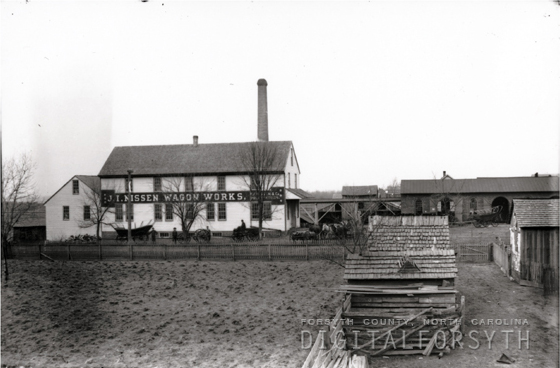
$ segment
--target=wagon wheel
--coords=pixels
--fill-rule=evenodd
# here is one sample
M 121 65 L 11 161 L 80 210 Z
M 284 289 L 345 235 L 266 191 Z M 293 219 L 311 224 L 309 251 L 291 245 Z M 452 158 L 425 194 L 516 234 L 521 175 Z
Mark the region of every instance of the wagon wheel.
M 211 237 L 209 231 L 203 229 L 199 229 L 195 232 L 194 237 L 197 242 L 201 242 L 206 243 L 210 242 Z
M 248 241 L 257 241 L 258 239 L 258 234 L 248 233 L 247 233 L 246 237 Z

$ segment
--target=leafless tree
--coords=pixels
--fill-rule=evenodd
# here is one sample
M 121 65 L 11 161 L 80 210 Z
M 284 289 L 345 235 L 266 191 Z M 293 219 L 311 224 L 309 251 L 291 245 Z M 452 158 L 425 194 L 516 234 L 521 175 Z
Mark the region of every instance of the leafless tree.
M 86 228 L 95 227 L 96 231 L 96 239 L 101 240 L 101 233 L 102 225 L 110 225 L 111 223 L 106 221 L 106 214 L 115 212 L 109 207 L 102 207 L 102 198 L 101 185 L 100 181 L 96 181 L 92 186 L 84 190 L 84 199 L 82 207 L 82 212 L 87 205 L 90 209 L 90 219 L 85 219 L 81 218 L 76 220 L 80 228 Z
M 463 204 L 464 198 L 463 193 L 464 180 L 455 180 L 444 172 L 444 175 L 439 179 L 434 176 L 433 183 L 434 190 L 429 199 L 430 205 L 435 204 L 436 212 L 449 217 L 449 222 L 451 223 L 456 222 L 455 209 L 459 204 Z
M 6 161 L 2 161 L 2 185 L 1 189 L 2 201 L 1 205 L 2 207 L 2 250 L 4 254 L 5 263 L 5 273 L 6 281 L 8 278 L 8 271 L 6 258 L 10 242 L 12 240 L 14 227 L 22 217 L 29 213 L 33 206 L 36 205 L 38 198 L 33 180 L 33 176 L 35 165 L 29 154 L 23 154 L 18 157 L 13 157 Z
M 270 218 L 275 210 L 272 207 L 265 209 L 265 204 L 267 201 L 267 194 L 281 179 L 283 175 L 285 162 L 277 150 L 277 146 L 273 145 L 268 142 L 251 142 L 241 155 L 241 162 L 244 169 L 248 174 L 244 179 L 245 184 L 250 191 L 251 198 L 251 202 L 256 203 L 257 209 L 259 238 L 262 237 L 263 222 L 266 218 Z
M 198 193 L 208 188 L 208 184 L 204 183 L 193 182 L 193 177 L 187 177 L 183 178 L 179 177 L 174 177 L 163 180 L 162 185 L 163 191 L 167 194 L 173 196 L 173 200 L 166 202 L 172 209 L 174 215 L 178 217 L 180 221 L 183 234 L 186 238 L 192 226 L 197 220 L 202 219 L 202 215 L 207 206 L 202 195 Z

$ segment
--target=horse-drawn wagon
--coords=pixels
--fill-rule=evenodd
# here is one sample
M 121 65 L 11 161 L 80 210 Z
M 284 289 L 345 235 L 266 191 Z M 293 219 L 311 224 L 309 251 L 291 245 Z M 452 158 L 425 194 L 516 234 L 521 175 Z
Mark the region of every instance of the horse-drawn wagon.
M 231 236 L 233 241 L 237 242 L 250 241 L 257 241 L 259 238 L 259 234 L 258 227 L 253 227 L 245 228 L 245 229 L 240 226 L 233 230 L 232 236 Z
M 478 228 L 478 227 L 482 227 L 486 226 L 491 225 L 495 227 L 502 219 L 501 214 L 503 206 L 495 206 L 489 210 L 477 211 L 472 217 L 473 225 Z
M 147 241 L 149 238 L 149 234 L 154 224 L 150 224 L 131 229 L 131 239 L 136 242 L 137 240 L 143 241 Z M 117 233 L 116 240 L 120 242 L 124 242 L 128 241 L 128 229 L 124 227 L 114 226 L 116 225 L 111 225 Z

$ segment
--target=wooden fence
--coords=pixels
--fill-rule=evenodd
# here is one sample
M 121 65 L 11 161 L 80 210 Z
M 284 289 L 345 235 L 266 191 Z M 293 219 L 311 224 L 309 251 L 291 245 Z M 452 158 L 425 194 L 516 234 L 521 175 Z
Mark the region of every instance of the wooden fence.
M 78 244 L 44 242 L 46 243 L 24 244 L 12 245 L 10 251 L 11 258 L 20 259 L 42 259 L 91 261 L 98 260 L 185 260 L 189 259 L 200 260 L 329 260 L 343 263 L 346 251 L 344 247 L 336 245 L 288 244 L 251 244 L 241 243 L 219 244 L 189 244 L 185 245 L 177 244 Z
M 452 244 L 452 248 L 456 251 L 456 262 L 486 262 L 491 261 L 492 257 L 492 246 L 489 244 Z

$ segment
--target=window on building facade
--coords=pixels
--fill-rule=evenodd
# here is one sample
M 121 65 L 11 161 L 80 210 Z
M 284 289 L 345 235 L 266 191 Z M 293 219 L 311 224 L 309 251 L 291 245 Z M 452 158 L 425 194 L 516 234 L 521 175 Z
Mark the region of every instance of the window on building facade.
M 271 202 L 263 202 L 263 220 L 267 221 L 272 219 L 272 215 Z M 257 202 L 253 202 L 252 204 L 251 202 L 251 219 L 256 221 L 259 219 L 258 208 L 258 204 Z
M 217 190 L 220 191 L 226 190 L 226 183 L 225 176 L 218 176 L 217 179 Z
M 194 191 L 193 178 L 194 177 L 185 177 L 185 191 L 189 192 L 190 191 Z
M 68 220 L 70 219 L 70 211 L 69 206 L 63 206 L 63 220 L 67 221 Z
M 154 217 L 155 221 L 162 221 L 163 218 L 162 213 L 162 205 L 160 204 L 154 204 Z
M 173 205 L 171 204 L 166 204 L 165 207 L 165 220 L 168 221 L 173 221 Z
M 194 219 L 194 214 L 195 208 L 194 204 L 189 203 L 188 205 L 187 203 L 187 209 L 186 218 L 189 219 Z
M 415 214 L 417 215 L 421 215 L 423 210 L 422 209 L 422 201 L 421 199 L 417 199 L 415 203 Z
M 365 207 L 365 206 L 364 202 L 358 202 L 358 210 L 362 211 Z
M 218 203 L 218 220 L 227 220 L 226 205 L 226 203 Z
M 162 189 L 162 184 L 161 177 L 154 177 L 154 182 L 153 184 L 154 188 L 154 192 L 160 192 Z
M 215 219 L 215 204 L 213 203 L 207 203 L 206 208 L 207 216 L 207 220 L 212 221 L 216 220 Z
M 91 218 L 90 206 L 84 206 L 83 208 L 84 212 L 83 214 L 83 218 L 86 222 L 86 220 L 90 220 Z
M 73 194 L 75 195 L 79 194 L 79 181 L 77 180 L 73 180 Z
M 118 222 L 122 222 L 123 220 L 123 204 L 115 204 L 115 221 Z
M 131 203 L 130 206 L 127 203 L 127 221 L 129 217 L 131 221 L 134 220 L 134 204 Z

